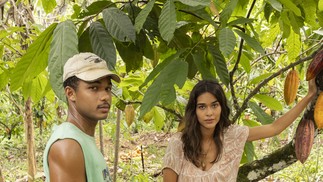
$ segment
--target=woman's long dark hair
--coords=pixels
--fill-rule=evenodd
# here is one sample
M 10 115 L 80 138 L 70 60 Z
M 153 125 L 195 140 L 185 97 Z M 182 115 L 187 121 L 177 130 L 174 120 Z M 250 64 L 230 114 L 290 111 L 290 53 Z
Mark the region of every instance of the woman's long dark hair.
M 196 113 L 197 101 L 198 96 L 202 94 L 207 92 L 213 94 L 217 99 L 221 107 L 221 112 L 220 119 L 215 128 L 213 138 L 215 142 L 217 155 L 213 162 L 214 163 L 218 161 L 221 157 L 223 149 L 223 144 L 221 139 L 223 135 L 224 130 L 233 123 L 229 119 L 230 109 L 227 104 L 227 100 L 224 92 L 220 84 L 215 80 L 202 80 L 196 84 L 191 92 L 185 111 L 185 117 L 184 115 L 185 123 L 185 127 L 182 133 L 182 138 L 184 155 L 186 159 L 192 162 L 195 166 L 200 167 L 201 165 L 200 158 L 202 151 L 201 145 L 202 137 L 200 128 L 200 124 L 198 121 Z

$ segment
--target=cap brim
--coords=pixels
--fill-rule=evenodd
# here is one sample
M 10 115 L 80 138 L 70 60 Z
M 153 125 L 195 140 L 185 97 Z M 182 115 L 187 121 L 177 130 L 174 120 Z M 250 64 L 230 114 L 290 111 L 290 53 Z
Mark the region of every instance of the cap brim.
M 94 81 L 100 79 L 104 77 L 111 77 L 111 79 L 118 83 L 121 81 L 119 76 L 116 74 L 109 71 L 105 69 L 103 70 L 91 70 L 81 73 L 74 75 L 77 77 L 82 80 L 87 81 Z

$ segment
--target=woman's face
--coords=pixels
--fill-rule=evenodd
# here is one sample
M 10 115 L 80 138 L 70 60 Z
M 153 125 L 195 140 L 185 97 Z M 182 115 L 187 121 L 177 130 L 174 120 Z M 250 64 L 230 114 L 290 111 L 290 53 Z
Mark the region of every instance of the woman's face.
M 197 100 L 196 113 L 198 121 L 200 124 L 202 130 L 206 129 L 207 130 L 212 130 L 212 132 L 215 128 L 220 119 L 221 111 L 221 106 L 216 97 L 212 94 L 208 92 L 206 92 L 197 97 Z

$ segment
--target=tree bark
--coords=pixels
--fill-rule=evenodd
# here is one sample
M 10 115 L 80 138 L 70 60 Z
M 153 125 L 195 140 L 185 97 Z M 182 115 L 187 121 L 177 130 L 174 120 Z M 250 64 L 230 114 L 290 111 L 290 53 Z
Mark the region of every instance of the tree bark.
M 28 182 L 34 181 L 36 173 L 36 162 L 35 157 L 34 138 L 34 127 L 32 117 L 32 111 L 31 100 L 29 96 L 25 104 L 25 119 L 24 117 L 25 123 L 25 132 L 27 143 L 27 152 L 28 170 Z
M 100 150 L 103 156 L 104 156 L 104 148 L 103 133 L 103 126 L 102 121 L 99 121 L 99 136 L 100 146 Z
M 114 163 L 113 178 L 113 182 L 116 182 L 117 176 L 118 159 L 119 155 L 119 150 L 120 134 L 120 125 L 121 115 L 121 111 L 119 108 L 117 111 L 117 115 L 116 132 L 116 139 L 115 146 Z
M 291 141 L 283 147 L 275 151 L 271 155 L 266 156 L 262 159 L 253 161 L 245 164 L 239 168 L 238 176 L 236 180 L 240 182 L 249 181 L 258 181 L 268 176 L 289 166 L 297 161 L 294 146 L 294 141 L 295 135 Z M 314 108 L 316 100 L 318 96 L 318 94 L 309 104 L 305 111 L 303 115 L 304 118 L 310 119 L 314 121 Z M 323 72 L 322 70 L 316 78 L 316 84 L 318 89 L 318 93 L 323 90 Z M 315 132 L 315 136 L 319 133 Z M 317 127 L 316 130 L 317 132 Z
M 2 169 L 0 165 L 0 182 L 4 182 L 4 178 L 2 173 Z

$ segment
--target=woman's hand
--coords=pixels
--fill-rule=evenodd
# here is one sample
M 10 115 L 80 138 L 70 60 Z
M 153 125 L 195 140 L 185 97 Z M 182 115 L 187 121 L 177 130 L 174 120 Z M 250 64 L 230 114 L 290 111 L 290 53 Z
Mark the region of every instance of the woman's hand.
M 307 95 L 311 97 L 312 99 L 317 93 L 317 87 L 315 82 L 315 78 L 314 78 L 308 81 L 308 91 Z

